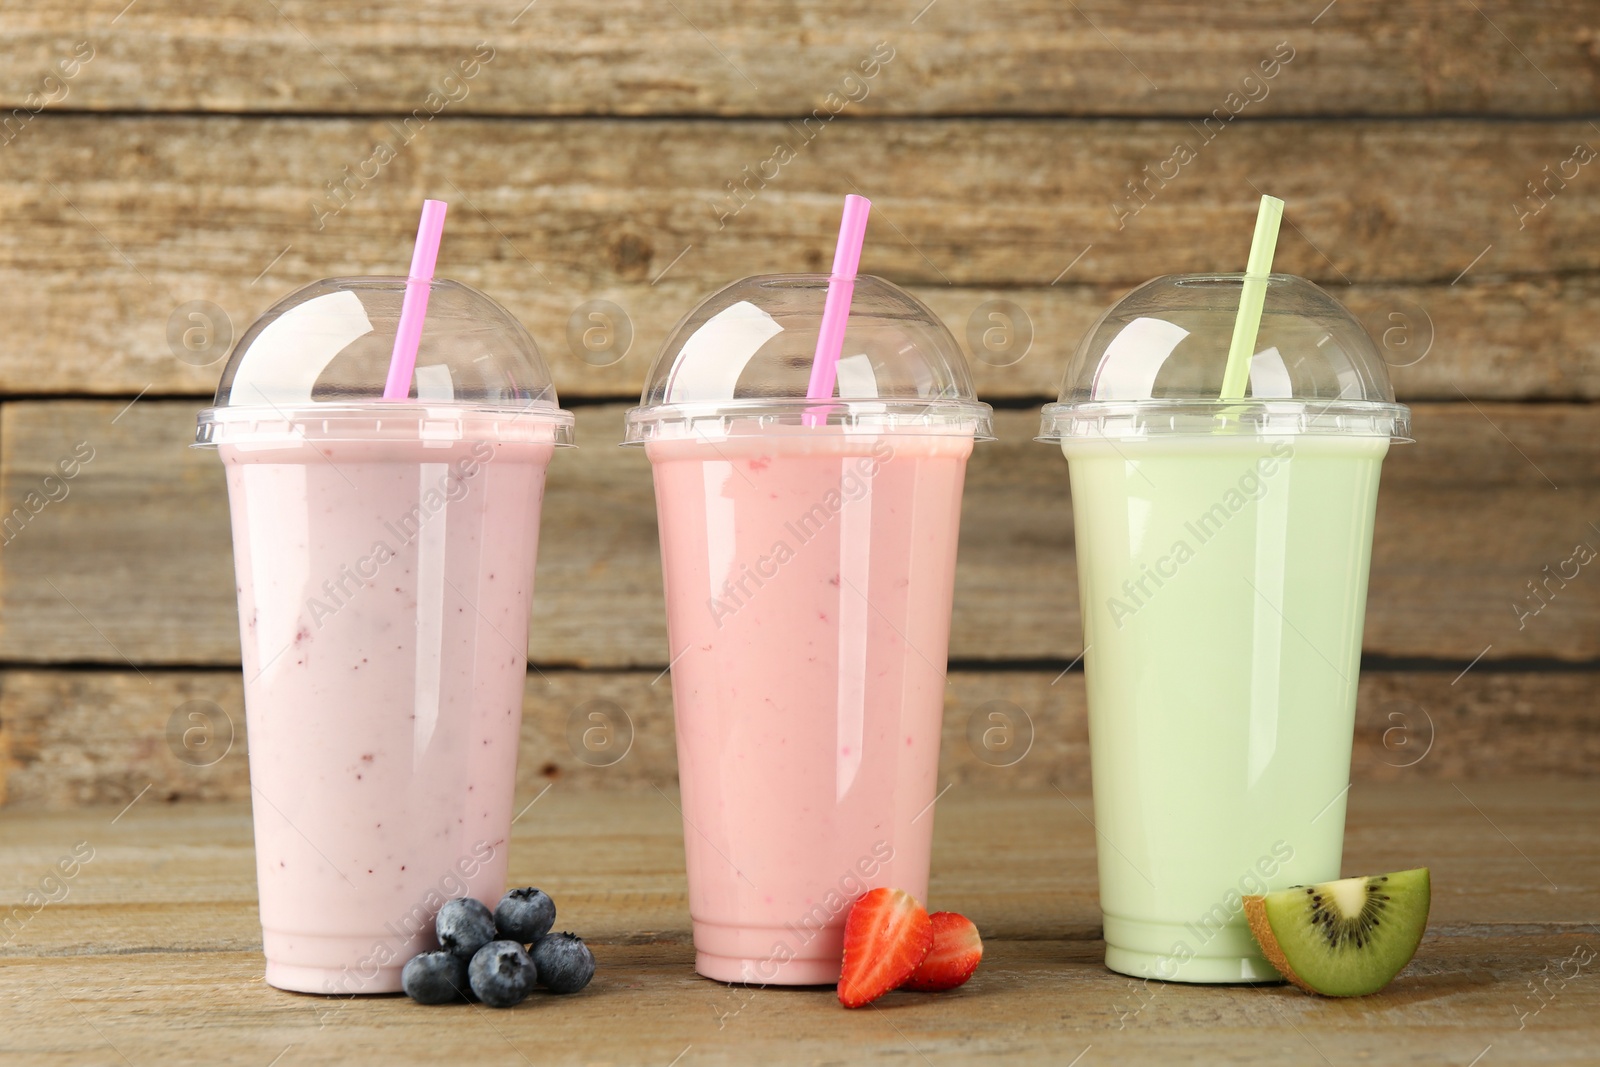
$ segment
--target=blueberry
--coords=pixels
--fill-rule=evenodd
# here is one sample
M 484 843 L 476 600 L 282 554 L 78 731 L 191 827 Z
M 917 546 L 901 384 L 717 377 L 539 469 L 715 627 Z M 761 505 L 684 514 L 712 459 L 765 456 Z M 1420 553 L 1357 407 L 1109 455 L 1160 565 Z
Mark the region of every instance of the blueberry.
M 563 932 L 550 934 L 540 939 L 534 947 L 532 956 L 540 982 L 551 992 L 560 994 L 575 993 L 583 989 L 592 979 L 595 969 L 594 956 L 578 935 Z
M 483 1003 L 491 1007 L 511 1007 L 521 1002 L 532 992 L 537 980 L 536 966 L 522 945 L 514 941 L 499 940 L 490 942 L 479 949 L 472 959 L 468 968 L 471 989 Z
M 442 948 L 466 959 L 470 959 L 482 947 L 495 939 L 496 933 L 494 919 L 486 905 L 473 898 L 447 900 L 436 917 L 436 933 Z
M 549 896 L 539 889 L 529 887 L 514 889 L 505 894 L 495 909 L 494 918 L 500 936 L 526 945 L 536 941 L 552 930 L 556 915 L 555 905 Z
M 407 962 L 402 971 L 402 987 L 411 998 L 421 1004 L 437 1004 L 458 1002 L 466 998 L 469 985 L 466 960 L 448 951 L 435 951 L 419 954 Z

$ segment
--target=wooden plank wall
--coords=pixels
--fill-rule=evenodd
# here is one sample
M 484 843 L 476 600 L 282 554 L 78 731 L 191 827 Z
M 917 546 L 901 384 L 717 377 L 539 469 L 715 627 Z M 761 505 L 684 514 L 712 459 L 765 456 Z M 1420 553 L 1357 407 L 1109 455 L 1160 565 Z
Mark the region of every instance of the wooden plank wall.
M 1579 0 L 1449 6 L 1413 0 L 1205 5 L 1186 0 L 839 3 L 793 0 L 340 4 L 115 0 L 60 9 L 0 1 L 0 511 L 27 515 L 0 547 L 0 802 L 44 807 L 129 800 L 147 787 L 170 799 L 243 797 L 242 716 L 226 508 L 216 457 L 184 448 L 232 339 L 281 294 L 322 276 L 399 270 L 422 196 L 452 201 L 445 269 L 494 295 L 530 326 L 578 418 L 580 445 L 552 467 L 531 648 L 522 783 L 636 788 L 674 776 L 656 529 L 646 461 L 613 445 L 663 334 L 702 295 L 741 274 L 825 269 L 843 192 L 874 198 L 874 234 L 862 265 L 921 294 L 961 336 L 1000 300 L 1033 337 L 1026 350 L 971 352 L 981 393 L 1000 406 L 1001 441 L 974 457 L 964 515 L 945 750 L 947 778 L 1005 784 L 1084 784 L 1087 766 L 1071 519 L 1064 462 L 1028 438 L 1069 354 L 1093 316 L 1135 283 L 1161 273 L 1238 267 L 1261 189 L 1289 200 L 1277 263 L 1333 290 L 1382 339 L 1400 397 L 1415 405 L 1417 443 L 1390 454 L 1379 508 L 1355 766 L 1357 777 L 1590 774 L 1599 753 L 1600 575 L 1569 561 L 1600 536 L 1600 28 Z M 587 354 L 567 341 L 574 310 L 596 298 L 621 307 L 634 333 L 629 348 Z M 619 762 L 569 743 L 570 724 L 599 709 L 632 744 Z M 968 739 L 997 712 L 1032 743 L 1014 762 Z M 193 347 L 173 341 L 198 307 L 215 329 Z

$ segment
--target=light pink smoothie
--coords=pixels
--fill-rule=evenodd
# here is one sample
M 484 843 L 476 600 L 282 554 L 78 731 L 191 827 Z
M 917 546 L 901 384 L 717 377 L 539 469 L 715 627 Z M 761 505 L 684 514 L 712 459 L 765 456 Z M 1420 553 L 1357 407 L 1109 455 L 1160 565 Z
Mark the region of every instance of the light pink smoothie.
M 398 991 L 401 967 L 411 955 L 435 946 L 431 918 L 445 899 L 472 894 L 492 907 L 503 892 L 523 690 L 530 605 L 545 471 L 554 447 L 548 440 L 418 442 L 414 427 L 409 438 L 222 444 L 232 511 L 261 918 L 269 984 L 321 994 Z
M 893 886 L 926 900 L 960 501 L 971 437 L 857 433 L 818 427 L 800 433 L 650 442 L 663 553 L 690 905 L 699 974 L 725 981 L 770 984 L 832 984 L 839 978 L 843 924 L 849 904 L 870 887 Z

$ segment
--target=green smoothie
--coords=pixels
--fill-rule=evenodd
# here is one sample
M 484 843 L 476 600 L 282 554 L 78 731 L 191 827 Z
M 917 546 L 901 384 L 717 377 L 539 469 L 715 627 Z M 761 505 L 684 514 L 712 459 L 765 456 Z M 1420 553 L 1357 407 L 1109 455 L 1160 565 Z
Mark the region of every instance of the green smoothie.
M 1277 980 L 1277 974 L 1259 954 L 1241 912 L 1241 895 L 1339 877 L 1375 500 L 1388 437 L 1227 433 L 1159 435 L 1140 439 L 1068 438 L 1061 442 L 1070 467 L 1084 633 L 1098 859 L 1108 967 L 1130 975 L 1195 982 Z

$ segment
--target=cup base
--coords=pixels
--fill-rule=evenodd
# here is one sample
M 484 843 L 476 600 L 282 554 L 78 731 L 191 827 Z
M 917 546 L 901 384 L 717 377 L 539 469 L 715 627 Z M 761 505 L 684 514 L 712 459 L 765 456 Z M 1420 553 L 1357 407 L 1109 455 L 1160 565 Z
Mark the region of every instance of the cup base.
M 381 994 L 402 992 L 401 974 L 403 966 L 380 967 L 372 978 L 358 978 L 347 968 L 333 968 L 287 964 L 268 959 L 264 977 L 267 984 L 282 990 L 341 997 L 356 994 Z
M 724 982 L 757 985 L 834 985 L 839 981 L 843 948 L 843 916 L 837 923 L 819 928 L 803 925 L 739 925 L 693 920 L 693 933 L 696 950 L 696 971 L 705 977 Z
M 1242 916 L 1219 927 L 1161 922 L 1103 913 L 1107 968 L 1138 978 L 1205 984 L 1277 982 L 1284 980 L 1260 953 Z
M 780 963 L 770 958 L 744 958 L 720 956 L 697 951 L 695 969 L 698 974 L 719 982 L 767 986 L 801 986 L 836 985 L 840 977 L 840 962 L 836 960 L 796 959 Z
M 262 927 L 263 953 L 266 958 L 265 982 L 271 986 L 289 991 L 338 996 L 402 992 L 401 972 L 405 963 L 416 953 L 436 948 L 430 921 L 426 928 L 413 932 L 390 929 L 350 935 L 337 935 Z
M 1195 984 L 1282 983 L 1285 979 L 1262 957 L 1199 957 L 1180 962 L 1170 956 L 1125 949 L 1107 945 L 1105 963 L 1110 970 L 1134 977 Z

